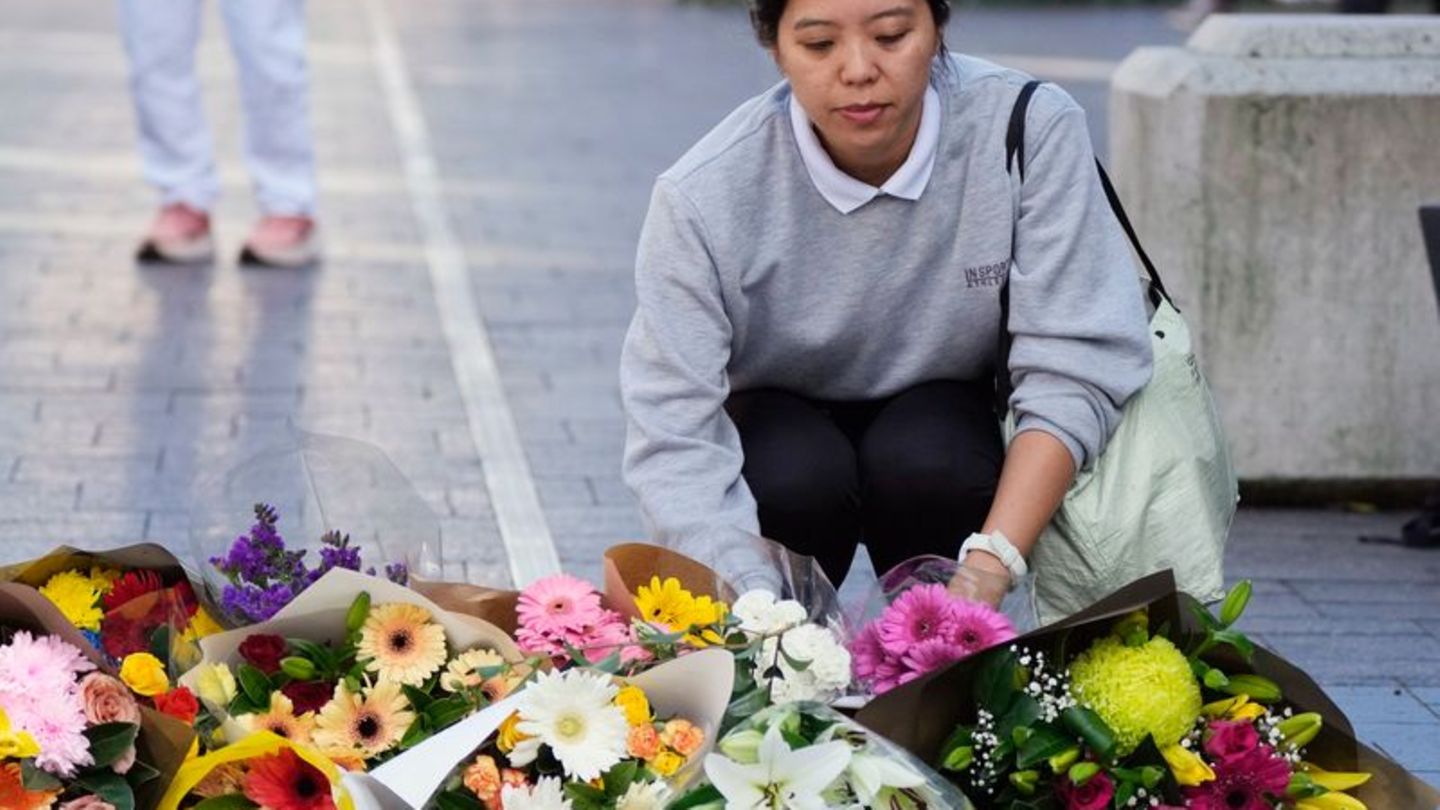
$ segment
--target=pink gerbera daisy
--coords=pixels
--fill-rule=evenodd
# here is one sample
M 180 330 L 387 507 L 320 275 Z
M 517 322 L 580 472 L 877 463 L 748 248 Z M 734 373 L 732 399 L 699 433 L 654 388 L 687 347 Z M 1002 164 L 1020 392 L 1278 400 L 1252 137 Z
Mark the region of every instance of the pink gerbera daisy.
M 901 655 L 912 646 L 931 638 L 949 638 L 953 627 L 954 615 L 950 607 L 952 599 L 942 584 L 929 584 L 915 586 L 901 594 L 885 611 L 878 620 L 878 636 L 881 646 L 892 655 Z
M 867 685 L 877 695 L 899 686 L 899 679 L 905 670 L 899 665 L 898 658 L 887 653 L 881 645 L 879 638 L 878 622 L 867 625 L 851 643 L 852 668 L 858 681 Z
M 1216 778 L 1199 786 L 1184 788 L 1186 806 L 1198 810 L 1269 810 L 1275 800 L 1283 798 L 1291 778 L 1291 767 L 1268 746 L 1262 745 L 1245 754 L 1212 763 Z
M 983 603 L 953 598 L 949 603 L 950 617 L 948 640 L 961 650 L 962 658 L 1015 638 L 1017 634 L 1013 625 L 1005 615 Z
M 580 630 L 586 626 L 598 624 L 603 613 L 598 593 L 585 581 L 565 574 L 559 574 L 538 580 L 523 590 L 518 600 L 517 611 L 521 629 L 548 635 Z
M 967 656 L 969 652 L 962 646 L 946 638 L 932 638 L 914 645 L 900 658 L 907 670 L 914 673 L 916 677 L 942 668 Z

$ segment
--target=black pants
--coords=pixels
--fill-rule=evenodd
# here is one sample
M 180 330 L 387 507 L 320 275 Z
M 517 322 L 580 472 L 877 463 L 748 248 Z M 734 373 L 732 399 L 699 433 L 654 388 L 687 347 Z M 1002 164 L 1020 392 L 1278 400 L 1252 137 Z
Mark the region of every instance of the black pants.
M 923 383 L 885 400 L 858 402 L 821 402 L 772 388 L 733 393 L 725 407 L 739 430 L 744 455 L 743 476 L 756 499 L 762 533 L 796 551 L 816 557 L 829 578 L 838 585 L 848 571 L 858 544 L 865 542 L 878 573 L 921 553 L 954 556 L 967 536 L 981 528 L 995 494 L 1004 452 L 990 383 L 940 382 Z

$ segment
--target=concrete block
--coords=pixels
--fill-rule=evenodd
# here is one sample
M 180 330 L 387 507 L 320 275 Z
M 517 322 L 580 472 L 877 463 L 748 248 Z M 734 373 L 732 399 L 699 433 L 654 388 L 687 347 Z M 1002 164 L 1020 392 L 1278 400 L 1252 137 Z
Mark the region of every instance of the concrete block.
M 1440 21 L 1428 17 L 1222 15 L 1210 18 L 1183 48 L 1139 48 L 1119 66 L 1112 84 L 1111 149 L 1117 185 L 1138 230 L 1197 336 L 1197 347 L 1218 402 L 1241 478 L 1258 480 L 1434 478 L 1440 449 L 1440 329 L 1416 209 L 1440 191 Z

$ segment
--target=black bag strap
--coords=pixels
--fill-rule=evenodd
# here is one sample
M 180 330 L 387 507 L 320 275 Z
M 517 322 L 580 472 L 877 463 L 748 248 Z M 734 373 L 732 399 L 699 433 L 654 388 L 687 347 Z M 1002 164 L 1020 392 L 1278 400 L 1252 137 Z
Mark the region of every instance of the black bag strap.
M 1104 167 L 1097 157 L 1095 164 L 1109 205 L 1146 270 L 1149 281 L 1148 291 L 1152 304 L 1158 306 L 1162 299 L 1179 311 L 1165 287 L 1152 261 L 1145 250 Z M 1023 184 L 1025 172 L 1025 123 L 1031 98 L 1042 82 L 1032 79 L 1022 87 L 1018 95 L 1008 123 L 1006 139 L 1006 171 L 1018 170 L 1019 181 Z M 1012 389 L 1008 365 L 1010 351 L 1011 335 L 1008 325 L 1009 315 L 1008 272 L 999 292 L 1001 311 L 999 345 L 996 375 L 996 413 L 1003 415 L 1008 409 L 1008 402 Z

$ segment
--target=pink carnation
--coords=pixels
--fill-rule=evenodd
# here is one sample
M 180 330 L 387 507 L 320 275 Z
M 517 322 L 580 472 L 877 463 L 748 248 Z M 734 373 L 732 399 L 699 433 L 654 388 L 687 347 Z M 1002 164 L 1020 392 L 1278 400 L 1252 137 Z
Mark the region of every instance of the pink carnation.
M 15 728 L 29 732 L 42 750 L 36 758 L 36 766 L 63 778 L 72 778 L 78 769 L 93 763 L 88 740 L 83 733 L 87 725 L 84 702 L 76 679 L 80 674 L 94 669 L 94 665 L 73 645 L 53 636 L 32 636 L 29 632 L 19 631 L 9 643 L 0 647 L 0 704 Z
M 523 590 L 516 605 L 521 630 L 550 637 L 569 631 L 579 631 L 586 627 L 600 624 L 605 612 L 600 603 L 600 596 L 591 585 L 580 579 L 564 574 L 539 579 Z
M 104 800 L 92 795 L 89 795 L 71 800 L 59 806 L 59 810 L 117 810 L 114 806 Z

